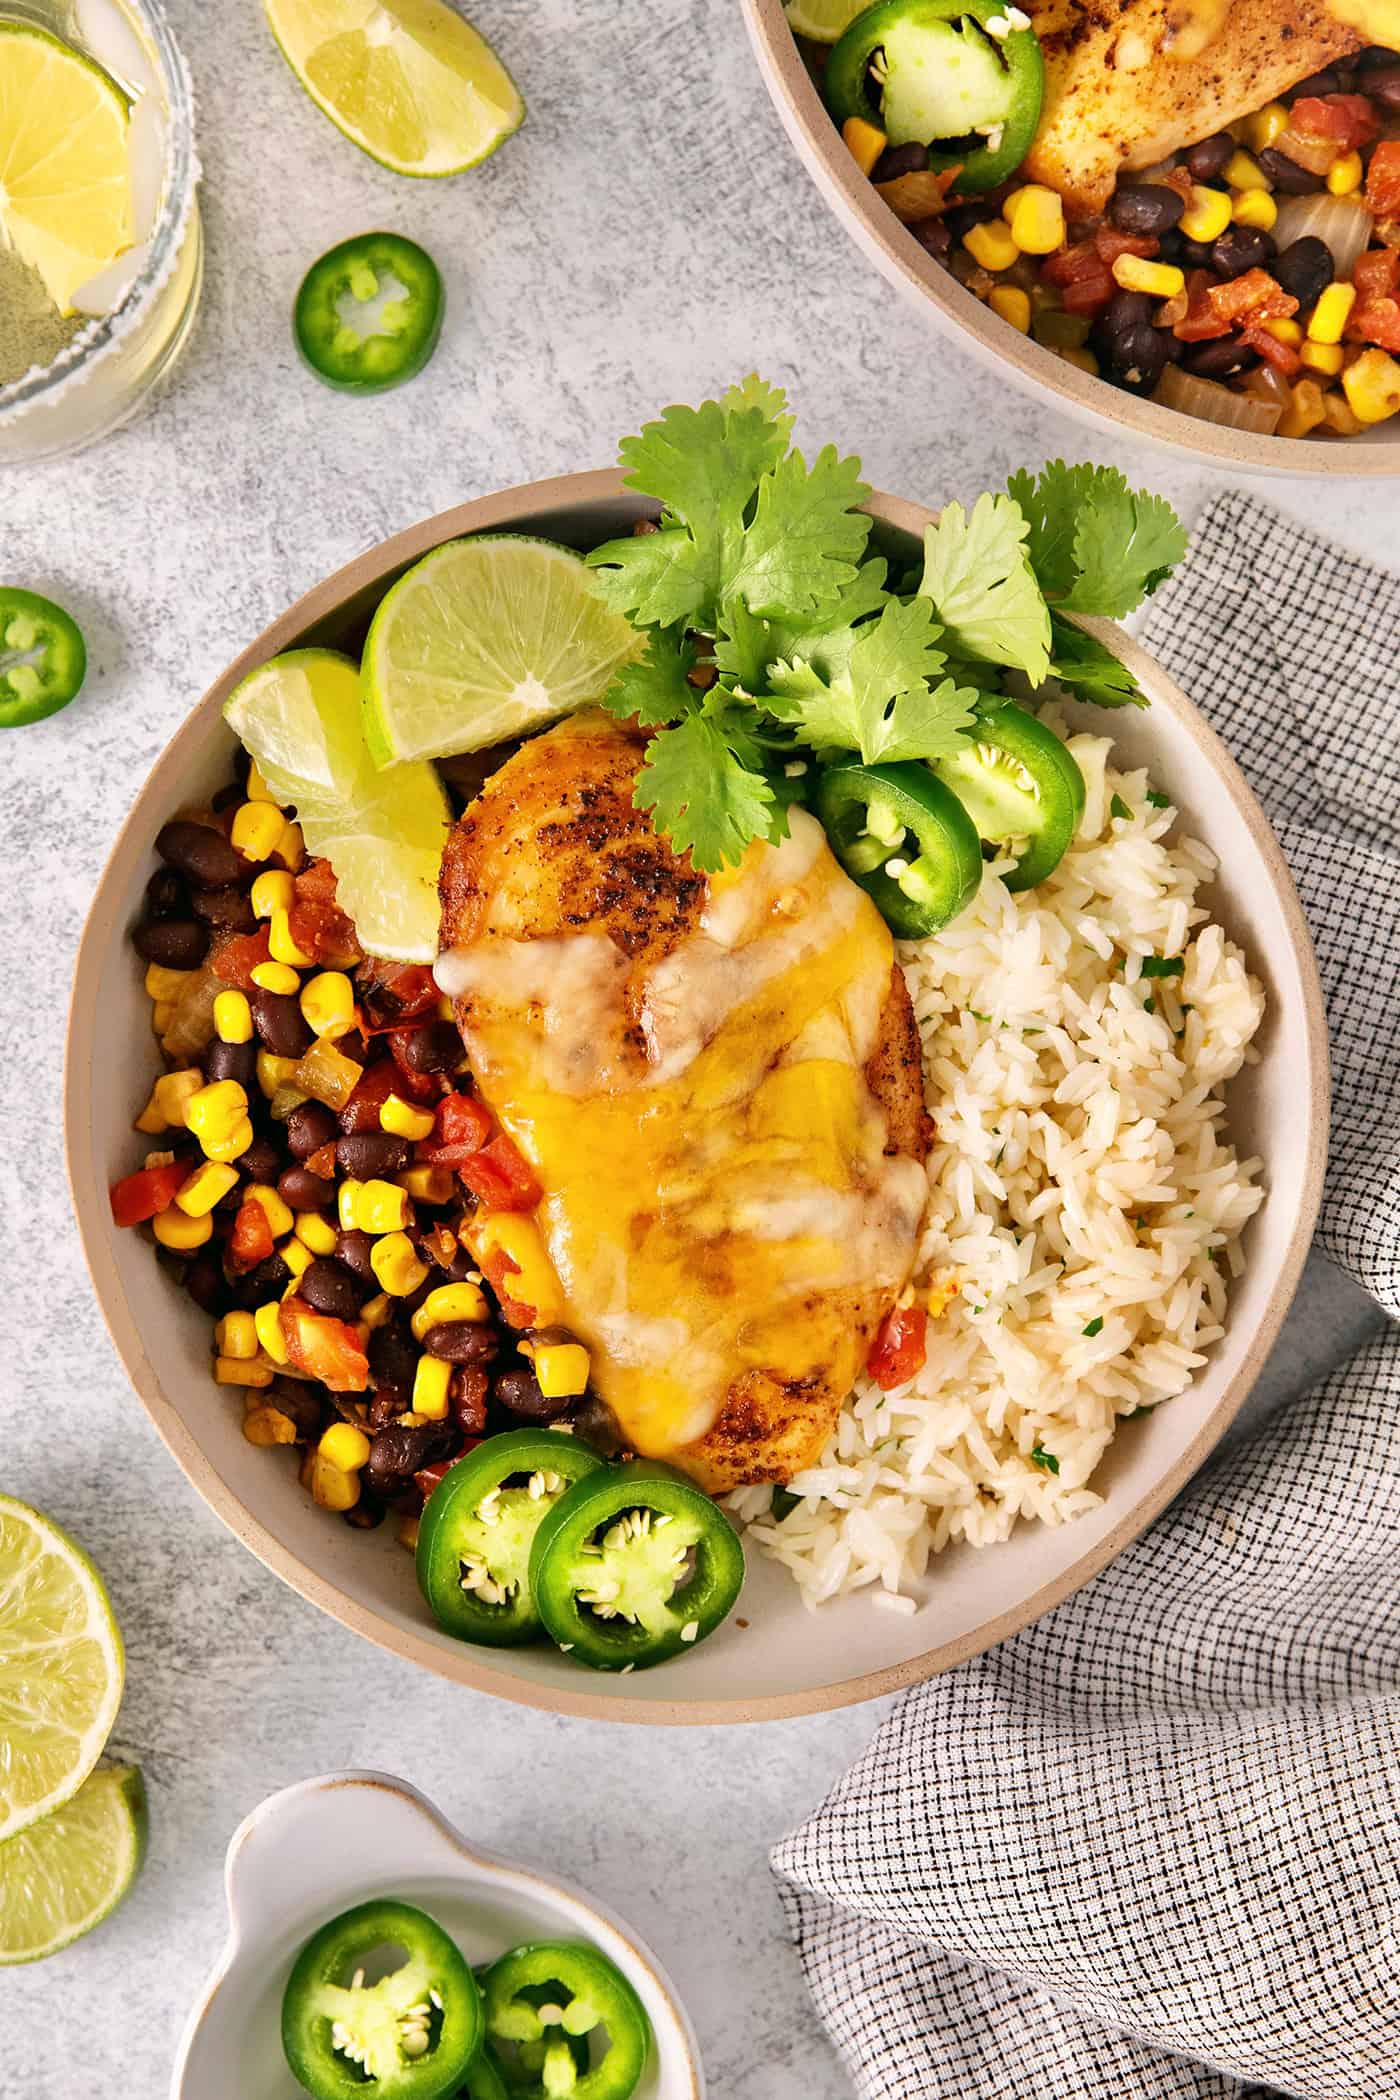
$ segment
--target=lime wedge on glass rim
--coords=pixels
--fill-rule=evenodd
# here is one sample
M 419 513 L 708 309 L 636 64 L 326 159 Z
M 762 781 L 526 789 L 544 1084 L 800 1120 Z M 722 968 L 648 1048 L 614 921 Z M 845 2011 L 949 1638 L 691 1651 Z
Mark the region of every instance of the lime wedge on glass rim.
M 267 19 L 282 53 L 308 95 L 350 140 L 395 172 L 420 177 L 441 177 L 464 171 L 488 157 L 522 122 L 526 108 L 511 78 L 481 34 L 442 0 L 263 0 Z
M 787 0 L 786 11 L 789 24 L 794 33 L 822 43 L 835 43 L 860 13 L 864 11 L 870 0 Z
M 246 677 L 224 705 L 225 720 L 253 757 L 277 800 L 295 807 L 309 853 L 327 857 L 337 877 L 337 900 L 353 920 L 361 946 L 371 955 L 429 964 L 437 959 L 439 926 L 438 875 L 451 817 L 446 792 L 434 768 L 424 763 L 376 767 L 364 743 L 359 671 L 350 659 L 326 649 L 304 649 L 275 658 Z
M 486 535 L 450 542 L 427 555 L 388 592 L 376 612 L 365 646 L 362 670 L 366 741 L 378 764 L 472 752 L 528 733 L 601 698 L 617 671 L 645 648 L 646 638 L 603 603 L 579 554 L 550 542 L 521 536 Z
M 21 1502 L 0 1493 L 0 1840 L 9 1839 L 68 1801 L 91 1772 L 110 1734 L 120 1702 L 125 1671 L 122 1644 L 101 1577 L 87 1556 L 50 1520 Z
M 71 312 L 74 294 L 132 245 L 133 217 L 129 99 L 105 71 L 54 36 L 32 25 L 0 20 L 0 235 L 37 274 L 61 315 Z
M 63 1948 L 102 1922 L 126 1895 L 140 1867 L 145 1848 L 146 1806 L 140 1771 L 130 1766 L 95 1771 L 69 1801 L 0 1846 L 0 1966 L 37 1961 Z

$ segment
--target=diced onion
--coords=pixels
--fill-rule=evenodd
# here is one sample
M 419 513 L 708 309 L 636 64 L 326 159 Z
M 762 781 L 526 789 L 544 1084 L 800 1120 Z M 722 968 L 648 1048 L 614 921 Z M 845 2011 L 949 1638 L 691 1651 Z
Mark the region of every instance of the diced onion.
M 1322 240 L 1333 256 L 1336 279 L 1349 282 L 1356 263 L 1371 241 L 1373 218 L 1358 198 L 1320 193 L 1287 197 L 1280 201 L 1272 238 L 1280 252 L 1302 237 L 1314 236 Z
M 1290 124 L 1273 142 L 1274 149 L 1296 165 L 1317 176 L 1325 176 L 1343 151 L 1337 139 L 1298 131 Z
M 1268 404 L 1254 396 L 1235 392 L 1228 387 L 1168 365 L 1151 397 L 1156 402 L 1210 423 L 1266 435 L 1273 435 L 1284 412 L 1280 406 Z
M 935 170 L 916 170 L 875 185 L 878 193 L 898 218 L 905 224 L 916 223 L 943 211 L 949 183 L 946 176 Z

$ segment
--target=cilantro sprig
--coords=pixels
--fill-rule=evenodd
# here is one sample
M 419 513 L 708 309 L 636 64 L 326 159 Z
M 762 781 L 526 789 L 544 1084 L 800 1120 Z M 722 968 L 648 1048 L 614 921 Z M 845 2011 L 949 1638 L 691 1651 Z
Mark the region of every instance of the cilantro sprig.
M 736 862 L 751 841 L 785 836 L 788 808 L 816 763 L 854 752 L 867 764 L 940 759 L 1008 699 L 1008 673 L 1039 687 L 1048 677 L 1105 707 L 1142 702 L 1133 674 L 1069 615 L 1123 616 L 1160 582 L 1185 551 L 1183 529 L 1162 499 L 1132 491 L 1116 470 L 1051 462 L 1037 479 L 1018 473 L 1004 494 L 980 496 L 969 511 L 952 502 L 926 533 L 922 575 L 892 581 L 886 560 L 873 550 L 859 463 L 825 446 L 811 461 L 791 444 L 792 420 L 783 391 L 752 376 L 713 402 L 669 408 L 619 448 L 628 486 L 660 507 L 648 528 L 598 547 L 588 556 L 601 597 L 649 636 L 647 650 L 617 675 L 602 704 L 652 733 L 635 794 L 661 831 L 705 873 Z

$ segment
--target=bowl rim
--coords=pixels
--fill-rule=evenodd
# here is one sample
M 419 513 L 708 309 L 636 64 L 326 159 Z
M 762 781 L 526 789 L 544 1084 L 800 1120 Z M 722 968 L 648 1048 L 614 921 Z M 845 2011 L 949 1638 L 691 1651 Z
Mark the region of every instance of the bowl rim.
M 1355 436 L 1336 443 L 1311 443 L 1223 428 L 1130 394 L 1078 369 L 1005 324 L 934 261 L 880 199 L 847 150 L 803 62 L 781 0 L 742 0 L 750 37 L 771 100 L 799 159 L 846 230 L 896 288 L 929 307 L 946 332 L 972 338 L 987 360 L 1001 363 L 1027 393 L 1051 396 L 1080 422 L 1092 421 L 1213 466 L 1301 478 L 1377 479 L 1400 475 L 1400 442 L 1376 442 Z
M 1108 622 L 1086 622 L 1129 666 L 1196 744 L 1229 792 L 1237 814 L 1265 863 L 1287 930 L 1289 953 L 1303 987 L 1306 1105 L 1302 1196 L 1278 1268 L 1274 1289 L 1232 1381 L 1186 1451 L 1096 1544 L 1019 1603 L 976 1628 L 901 1662 L 819 1687 L 732 1699 L 641 1698 L 537 1683 L 489 1667 L 495 1652 L 463 1644 L 448 1649 L 343 1594 L 332 1581 L 254 1518 L 162 1390 L 115 1266 L 105 1183 L 99 1179 L 86 1125 L 86 1079 L 77 1046 L 98 1041 L 97 990 L 103 957 L 126 937 L 111 869 L 151 820 L 145 806 L 151 788 L 188 770 L 188 762 L 222 721 L 222 703 L 240 679 L 358 594 L 445 541 L 472 532 L 519 528 L 525 519 L 631 498 L 619 470 L 603 469 L 523 484 L 464 503 L 391 535 L 318 583 L 277 617 L 211 685 L 174 733 L 152 766 L 105 860 L 76 955 L 63 1058 L 64 1144 L 71 1199 L 96 1299 L 120 1362 L 152 1423 L 191 1484 L 220 1520 L 265 1565 L 308 1601 L 352 1631 L 437 1675 L 512 1702 L 583 1719 L 671 1726 L 777 1720 L 826 1711 L 895 1693 L 970 1659 L 1041 1618 L 1104 1568 L 1174 1499 L 1234 1421 L 1280 1329 L 1293 1300 L 1320 1206 L 1328 1129 L 1329 1077 L 1324 1002 L 1310 937 L 1287 863 L 1259 804 L 1230 752 L 1177 685 L 1132 640 Z M 865 508 L 883 524 L 919 537 L 935 514 L 923 504 L 874 492 Z

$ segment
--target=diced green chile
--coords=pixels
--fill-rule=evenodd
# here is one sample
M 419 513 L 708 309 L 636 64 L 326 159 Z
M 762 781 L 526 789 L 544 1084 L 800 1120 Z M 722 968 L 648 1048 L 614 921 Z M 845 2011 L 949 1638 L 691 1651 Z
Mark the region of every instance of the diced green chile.
M 932 761 L 934 773 L 959 797 L 981 837 L 994 844 L 1025 837 L 1027 846 L 1005 883 L 1013 892 L 1028 889 L 1046 878 L 1059 863 L 1073 838 L 1085 809 L 1085 782 L 1078 765 L 1062 739 L 1026 710 L 1011 704 L 980 720 L 957 754 Z
M 955 192 L 968 195 L 991 189 L 1011 175 L 1029 152 L 1038 127 L 1044 88 L 1044 62 L 1034 30 L 1013 28 L 994 36 L 986 25 L 1006 17 L 1005 0 L 878 0 L 857 17 L 831 51 L 822 83 L 827 105 L 839 125 L 856 116 L 884 132 L 893 146 L 916 143 L 929 147 L 929 166 L 936 171 L 957 168 Z
M 901 938 L 924 938 L 961 912 L 975 895 L 984 868 L 977 829 L 958 798 L 921 763 L 899 762 L 869 767 L 854 763 L 833 766 L 821 773 L 816 790 L 816 810 L 841 865 L 872 898 L 893 932 Z
M 486 2035 L 509 2093 L 529 2100 L 629 2100 L 644 2074 L 651 2047 L 651 2027 L 642 2003 L 623 1973 L 594 1947 L 570 1942 L 533 1942 L 515 1949 L 490 1967 L 482 1981 Z M 578 2042 L 606 2032 L 606 2050 L 590 2063 L 576 2047 Z
M 86 673 L 86 651 L 82 633 L 69 614 L 54 602 L 34 592 L 16 587 L 0 587 L 0 728 L 27 725 L 44 719 L 66 706 L 80 690 Z
M 451 1467 L 424 1505 L 415 1560 L 420 1588 L 440 1625 L 456 1637 L 479 1645 L 519 1645 L 537 1638 L 541 1623 L 531 1583 L 531 1550 L 540 1522 L 567 1489 L 603 1465 L 598 1454 L 572 1435 L 545 1429 L 523 1429 L 491 1437 Z
M 441 332 L 445 293 L 436 263 L 417 243 L 390 232 L 371 232 L 343 242 L 315 261 L 301 284 L 294 308 L 294 334 L 303 360 L 326 384 L 345 392 L 365 394 L 387 390 L 412 378 L 429 362 Z
M 686 1650 L 721 1625 L 740 1594 L 744 1576 L 744 1553 L 733 1527 L 710 1498 L 673 1470 L 649 1461 L 633 1461 L 586 1476 L 560 1498 L 539 1525 L 530 1559 L 530 1578 L 539 1615 L 552 1638 L 577 1661 L 602 1670 L 650 1667 Z
M 382 1898 L 349 1909 L 323 1926 L 303 1948 L 289 1976 L 282 2005 L 282 2040 L 287 2063 L 302 2087 L 317 2100 L 438 2100 L 457 2092 L 482 2042 L 484 2019 L 481 1992 L 456 1944 L 432 1917 L 412 1905 Z M 364 1978 L 391 1948 L 403 1952 L 403 1963 L 369 1983 Z

